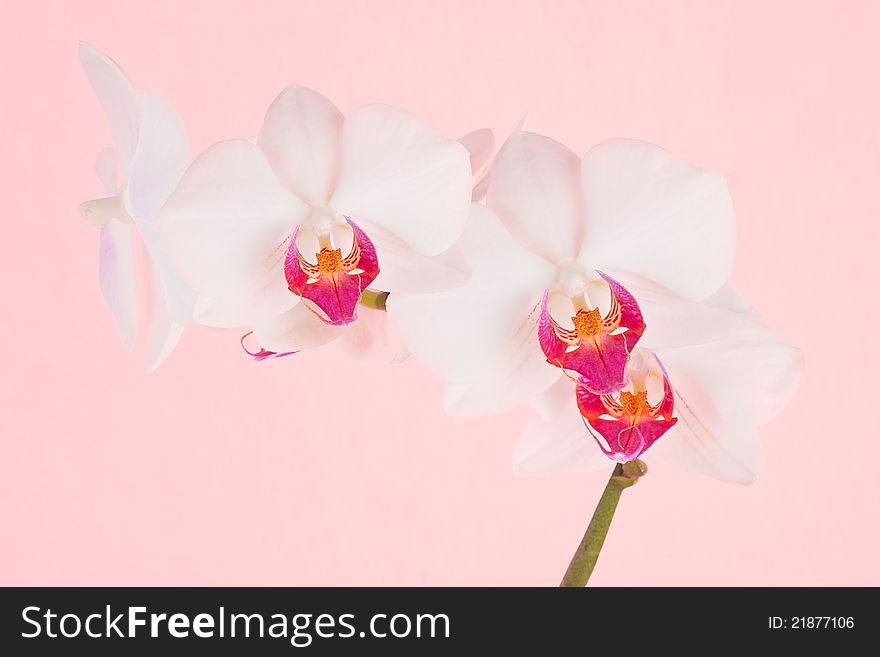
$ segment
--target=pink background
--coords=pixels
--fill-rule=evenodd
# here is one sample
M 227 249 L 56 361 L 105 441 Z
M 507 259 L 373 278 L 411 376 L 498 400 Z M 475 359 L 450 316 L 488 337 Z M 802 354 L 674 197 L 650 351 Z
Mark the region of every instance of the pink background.
M 880 161 L 877 4 L 868 2 L 150 2 L 5 2 L 0 36 L 4 229 L 0 257 L 3 314 L 0 435 L 0 584 L 556 585 L 608 475 L 529 477 L 511 475 L 509 454 L 526 410 L 488 419 L 460 420 L 443 415 L 440 384 L 416 362 L 362 364 L 347 362 L 335 347 L 259 365 L 242 356 L 236 332 L 188 331 L 171 359 L 154 375 L 145 374 L 142 341 L 132 355 L 122 350 L 97 285 L 97 233 L 76 215 L 77 203 L 102 193 L 90 167 L 97 151 L 109 143 L 109 128 L 78 64 L 77 39 L 87 40 L 117 59 L 140 88 L 170 97 L 187 122 L 195 152 L 223 138 L 256 134 L 269 101 L 288 83 L 298 82 L 324 92 L 345 111 L 372 100 L 401 105 L 452 137 L 486 125 L 503 137 L 528 108 L 532 130 L 554 136 L 580 152 L 615 135 L 647 139 L 727 174 L 739 216 L 739 245 L 734 280 L 777 330 L 805 350 L 806 373 L 795 400 L 763 433 L 767 460 L 759 483 L 743 488 L 689 475 L 647 455 L 651 473 L 624 498 L 593 581 L 603 585 L 879 585 L 878 461 L 876 351 Z M 353 379 L 362 394 L 344 390 Z

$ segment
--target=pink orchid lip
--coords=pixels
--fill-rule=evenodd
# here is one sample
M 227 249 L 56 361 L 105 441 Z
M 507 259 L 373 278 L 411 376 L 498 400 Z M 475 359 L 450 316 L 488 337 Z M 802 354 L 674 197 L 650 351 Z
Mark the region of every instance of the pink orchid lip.
M 324 246 L 315 254 L 317 263 L 309 262 L 298 249 L 297 242 L 299 227 L 294 230 L 285 260 L 284 270 L 289 289 L 307 302 L 307 307 L 326 323 L 334 325 L 345 325 L 357 319 L 356 307 L 363 291 L 369 286 L 379 273 L 378 259 L 374 245 L 365 232 L 346 215 L 345 219 L 354 234 L 350 253 L 343 258 L 340 250 Z
M 611 459 L 620 462 L 630 461 L 640 456 L 655 442 L 677 423 L 678 418 L 673 417 L 674 405 L 673 390 L 664 367 L 655 355 L 655 360 L 663 376 L 663 398 L 654 406 L 647 400 L 647 390 L 621 391 L 611 394 L 596 394 L 580 381 L 576 388 L 577 405 L 585 424 L 602 451 Z
M 610 308 L 603 318 L 598 308 L 578 310 L 575 316 L 571 318 L 574 328 L 570 329 L 560 326 L 549 312 L 549 290 L 545 290 L 542 300 L 538 331 L 540 345 L 549 363 L 561 368 L 578 372 L 581 384 L 595 394 L 610 394 L 622 389 L 625 384 L 624 374 L 629 355 L 646 328 L 637 302 L 624 286 L 601 271 L 596 272 L 608 284 L 611 297 Z

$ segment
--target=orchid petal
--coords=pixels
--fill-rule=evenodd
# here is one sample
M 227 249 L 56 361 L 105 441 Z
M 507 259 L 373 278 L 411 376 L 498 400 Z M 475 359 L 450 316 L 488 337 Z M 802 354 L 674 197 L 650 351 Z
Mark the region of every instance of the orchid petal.
M 757 478 L 761 465 L 761 451 L 755 427 L 742 419 L 723 417 L 714 402 L 701 385 L 673 367 L 668 361 L 668 355 L 663 356 L 674 390 L 676 423 L 653 448 L 653 452 L 689 471 L 707 475 L 727 482 L 745 484 L 753 483 Z
M 177 344 L 183 331 L 183 326 L 176 322 L 171 315 L 166 297 L 163 279 L 158 269 L 148 265 L 149 271 L 150 317 L 147 332 L 147 365 L 148 371 L 153 371 L 159 367 L 173 350 Z
M 489 184 L 489 176 L 487 172 L 474 186 L 471 197 L 472 201 L 477 202 L 483 202 L 488 192 Z
M 145 96 L 139 141 L 134 156 L 124 197 L 128 212 L 138 226 L 143 241 L 156 269 L 159 283 L 163 288 L 162 297 L 168 305 L 168 309 L 176 323 L 185 325 L 191 323 L 195 295 L 176 270 L 171 262 L 156 225 L 156 219 L 160 209 L 173 191 L 189 162 L 189 153 L 183 123 L 176 111 L 161 97 L 148 92 Z
M 657 354 L 664 364 L 687 376 L 689 380 L 700 386 L 711 399 L 718 412 L 723 416 L 756 425 L 764 424 L 774 417 L 790 399 L 799 382 L 803 367 L 802 353 L 763 325 L 754 324 L 721 339 L 703 344 L 670 349 L 659 350 Z M 680 388 L 674 378 L 671 383 L 675 389 Z
M 568 409 L 573 396 L 576 390 L 575 384 L 567 377 L 560 377 L 558 381 L 550 388 L 543 393 L 534 397 L 530 400 L 530 404 L 534 410 L 544 421 L 548 422 L 554 420 L 566 409 Z
M 663 395 L 659 402 L 655 405 L 655 412 L 657 416 L 668 419 L 672 418 L 674 411 L 674 391 L 671 385 L 667 371 L 661 360 L 655 355 L 653 356 L 663 375 Z
M 100 287 L 105 300 L 113 315 L 118 333 L 125 349 L 132 350 L 136 336 L 139 318 L 138 290 L 134 267 L 134 256 L 130 228 L 117 219 L 111 219 L 101 227 L 100 237 L 99 270 Z
M 551 315 L 549 305 L 549 289 L 544 292 L 541 303 L 538 330 L 539 344 L 549 363 L 562 368 L 562 362 L 565 356 L 568 344 L 560 338 L 557 325 Z
M 295 352 L 320 346 L 342 337 L 347 329 L 324 322 L 303 304 L 299 303 L 283 314 L 254 324 L 253 329 L 254 339 L 263 349 L 275 352 Z
M 369 232 L 376 249 L 381 269 L 372 285 L 377 289 L 387 291 L 393 294 L 438 292 L 462 285 L 469 279 L 470 273 L 459 248 L 457 246 L 437 256 L 425 256 L 416 252 L 395 235 L 376 227 Z
M 371 235 L 373 226 L 384 228 L 394 234 L 419 253 L 430 256 L 439 254 L 451 247 L 460 236 L 469 211 L 471 186 L 471 174 L 467 150 L 459 143 L 439 136 L 418 119 L 399 109 L 382 105 L 370 105 L 354 110 L 345 121 L 343 129 L 344 164 L 341 178 L 330 203 L 333 208 L 352 217 Z
M 139 139 L 132 159 L 125 198 L 126 208 L 136 223 L 154 221 L 161 207 L 174 190 L 190 161 L 188 145 L 183 121 L 171 105 L 160 96 L 147 92 L 144 97 Z
M 344 353 L 356 359 L 368 359 L 380 352 L 388 345 L 386 330 L 386 312 L 369 308 L 361 307 L 358 311 L 358 320 L 348 325 L 340 339 L 340 346 Z
M 299 302 L 299 298 L 290 292 L 283 275 L 279 276 L 276 270 L 268 270 L 262 280 L 253 283 L 247 288 L 220 300 L 201 295 L 196 298 L 193 310 L 193 319 L 201 325 L 220 328 L 233 328 L 246 326 L 270 319 L 290 309 Z M 279 259 L 278 267 L 283 269 L 283 261 Z
M 116 162 L 113 149 L 108 147 L 100 151 L 93 165 L 94 170 L 99 180 L 103 185 L 108 196 L 113 196 L 117 193 L 116 182 Z
M 595 394 L 607 394 L 615 392 L 624 387 L 625 383 L 624 373 L 628 357 L 628 348 L 626 334 L 611 335 L 607 334 L 600 334 L 593 337 L 583 339 L 577 348 L 565 354 L 562 361 L 562 367 L 579 373 L 585 384 Z
M 201 325 L 219 328 L 233 328 L 252 325 L 271 319 L 287 311 L 299 302 L 299 297 L 291 293 L 284 276 L 277 273 L 280 268 L 283 272 L 284 260 L 279 254 L 276 267 L 269 267 L 261 279 L 249 282 L 248 286 L 222 299 L 211 298 L 204 294 L 197 296 L 194 304 L 193 313 L 194 320 Z
M 589 421 L 590 428 L 596 433 L 600 434 L 608 447 L 597 441 L 601 450 L 610 458 L 615 461 L 624 462 L 632 460 L 640 456 L 653 444 L 677 424 L 677 417 L 670 420 L 660 419 L 633 424 L 623 420 L 613 419 L 597 418 Z
M 158 284 L 163 287 L 162 297 L 168 306 L 168 310 L 175 322 L 184 326 L 193 323 L 193 310 L 196 297 L 195 293 L 178 272 L 171 260 L 155 222 L 151 222 L 141 227 L 139 232 L 158 275 Z
M 467 150 L 470 156 L 472 174 L 476 174 L 491 158 L 495 143 L 493 132 L 487 128 L 483 128 L 471 132 L 457 139 Z
M 526 248 L 550 261 L 555 262 L 575 256 L 583 238 L 583 207 L 579 183 L 579 161 L 576 155 L 560 143 L 540 135 L 519 131 L 511 136 L 497 154 L 490 175 L 487 203 L 498 215 L 512 233 Z
M 733 312 L 738 312 L 744 315 L 748 319 L 760 323 L 764 323 L 763 319 L 756 309 L 750 305 L 748 301 L 730 284 L 725 284 L 707 300 L 712 305 Z
M 475 183 L 472 192 L 472 201 L 477 202 L 482 202 L 485 198 L 488 192 L 490 176 L 494 161 L 493 157 L 485 166 L 480 176 Z M 528 111 L 521 118 L 517 125 L 511 134 L 516 134 L 527 129 L 528 119 Z M 474 169 L 475 174 L 478 169 Z
M 433 294 L 392 294 L 387 301 L 388 313 L 400 331 L 408 348 L 427 367 L 450 383 L 476 383 L 504 369 L 524 338 L 523 329 L 536 340 L 529 346 L 540 355 L 534 330 L 529 331 L 529 316 L 532 329 L 537 323 L 537 302 L 544 287 L 555 273 L 550 265 L 521 248 L 510 236 L 497 218 L 484 206 L 474 205 L 461 246 L 465 257 L 474 269 L 471 279 L 464 286 Z
M 594 393 L 585 385 L 578 384 L 575 389 L 575 396 L 578 410 L 582 416 L 588 420 L 592 420 L 609 413 L 608 409 L 602 400 L 602 395 Z
M 516 445 L 513 454 L 513 471 L 518 474 L 538 474 L 560 472 L 590 472 L 609 467 L 609 462 L 589 433 L 582 420 L 574 403 L 574 395 L 571 382 L 567 381 L 569 390 L 568 401 L 560 411 L 547 418 L 536 413 L 531 416 Z
M 121 68 L 111 59 L 87 43 L 79 42 L 79 55 L 82 66 L 90 83 L 98 97 L 109 121 L 116 156 L 123 178 L 127 176 L 138 141 L 141 108 L 139 95 Z
M 339 176 L 341 155 L 342 114 L 327 98 L 307 88 L 299 86 L 291 86 L 283 90 L 270 106 L 266 114 L 264 124 L 258 138 L 258 144 L 264 151 L 269 161 L 281 179 L 299 197 L 311 204 L 325 204 L 332 194 Z
M 186 279 L 199 294 L 219 302 L 229 299 L 240 299 L 247 294 L 257 294 L 249 302 L 263 317 L 281 313 L 291 307 L 275 293 L 275 286 L 266 283 L 274 277 L 284 284 L 284 260 L 290 236 L 297 223 L 305 218 L 308 207 L 282 187 L 260 148 L 244 140 L 231 140 L 214 145 L 199 156 L 188 169 L 160 214 L 159 225 L 171 254 Z
M 586 206 L 587 237 L 579 258 L 589 267 L 634 273 L 657 282 L 683 297 L 696 300 L 704 299 L 717 290 L 729 277 L 735 250 L 735 221 L 732 203 L 724 178 L 705 168 L 695 166 L 652 144 L 631 140 L 616 139 L 600 144 L 588 152 L 582 161 L 581 174 Z
M 638 345 L 646 348 L 661 349 L 701 344 L 719 339 L 762 322 L 759 314 L 741 298 L 729 284 L 723 286 L 706 300 L 698 302 L 682 298 L 667 288 L 646 279 L 630 274 L 613 274 L 636 298 L 644 316 L 650 320 Z
M 635 426 L 619 419 L 611 419 L 597 418 L 589 422 L 590 428 L 599 447 L 608 457 L 615 461 L 624 462 L 637 458 L 647 447 L 646 437 L 642 434 L 640 426 Z M 595 434 L 601 436 L 600 440 Z
M 497 414 L 511 409 L 543 393 L 556 383 L 561 375 L 560 370 L 548 366 L 544 357 L 536 343 L 535 325 L 532 331 L 527 333 L 503 368 L 495 372 L 489 377 L 475 384 L 453 384 L 447 386 L 444 398 L 444 408 L 448 414 L 460 417 L 475 417 Z
M 628 289 L 612 277 L 601 271 L 596 271 L 609 287 L 612 303 L 612 308 L 617 307 L 621 313 L 614 320 L 619 326 L 627 329 L 623 334 L 626 338 L 627 350 L 631 351 L 644 333 L 646 326 L 639 304 Z

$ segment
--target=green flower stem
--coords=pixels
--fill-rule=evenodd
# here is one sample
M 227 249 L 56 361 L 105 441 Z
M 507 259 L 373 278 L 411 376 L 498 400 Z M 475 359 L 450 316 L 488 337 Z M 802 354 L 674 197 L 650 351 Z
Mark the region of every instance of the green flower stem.
M 585 587 L 594 569 L 611 523 L 623 490 L 635 484 L 647 471 L 647 467 L 641 460 L 636 460 L 616 465 L 599 501 L 584 535 L 561 582 L 560 587 Z
M 359 303 L 365 307 L 380 310 L 386 310 L 386 301 L 389 295 L 389 292 L 374 290 L 368 288 L 361 293 L 361 297 Z

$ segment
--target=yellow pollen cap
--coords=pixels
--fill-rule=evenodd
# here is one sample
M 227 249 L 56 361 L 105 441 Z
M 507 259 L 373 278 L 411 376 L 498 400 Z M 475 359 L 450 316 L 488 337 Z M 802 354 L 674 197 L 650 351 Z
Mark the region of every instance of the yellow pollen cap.
M 325 248 L 316 254 L 316 255 L 319 268 L 324 272 L 329 273 L 334 273 L 340 270 L 342 262 L 341 249 L 337 249 L 333 250 Z
M 581 337 L 591 337 L 596 335 L 600 332 L 602 317 L 597 307 L 589 310 L 583 309 L 578 310 L 575 316 L 571 318 L 575 328 Z
M 619 403 L 627 415 L 632 416 L 639 416 L 648 406 L 647 395 L 647 391 L 640 391 L 635 394 L 626 391 L 622 391 L 619 396 Z

